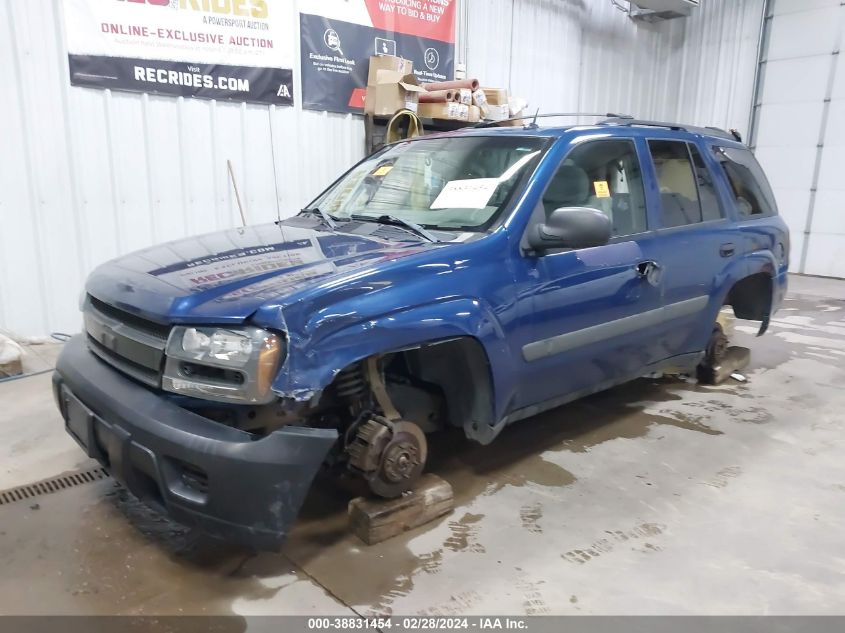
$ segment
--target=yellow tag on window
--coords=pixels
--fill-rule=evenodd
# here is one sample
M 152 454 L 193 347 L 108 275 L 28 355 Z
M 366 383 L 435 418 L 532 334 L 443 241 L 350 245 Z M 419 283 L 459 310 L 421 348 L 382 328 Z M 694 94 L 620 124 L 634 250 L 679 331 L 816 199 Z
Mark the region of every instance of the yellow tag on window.
M 390 172 L 393 168 L 393 165 L 383 165 L 375 170 L 371 175 L 379 177 L 384 176 Z
M 611 197 L 607 181 L 594 181 L 594 187 L 595 193 L 598 198 L 607 198 Z

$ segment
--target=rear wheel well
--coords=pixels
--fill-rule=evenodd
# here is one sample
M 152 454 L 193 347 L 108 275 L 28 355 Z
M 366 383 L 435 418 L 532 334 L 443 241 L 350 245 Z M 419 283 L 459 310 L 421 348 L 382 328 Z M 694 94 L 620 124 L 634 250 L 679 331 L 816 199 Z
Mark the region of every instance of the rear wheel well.
M 724 304 L 731 306 L 736 317 L 742 319 L 761 321 L 767 323 L 770 315 L 772 302 L 772 279 L 769 274 L 762 272 L 745 277 L 733 285 L 726 297 Z

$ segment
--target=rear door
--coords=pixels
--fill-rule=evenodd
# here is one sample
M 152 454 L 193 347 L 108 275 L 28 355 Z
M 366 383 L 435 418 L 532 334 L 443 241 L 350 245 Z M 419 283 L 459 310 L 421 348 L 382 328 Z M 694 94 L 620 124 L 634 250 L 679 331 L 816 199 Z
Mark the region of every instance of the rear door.
M 655 256 L 661 270 L 663 290 L 664 321 L 660 339 L 668 357 L 702 351 L 712 330 L 721 299 L 717 295 L 727 269 L 740 259 L 741 243 L 725 213 L 725 206 L 714 183 L 712 160 L 694 140 L 662 139 L 646 140 L 655 187 L 650 191 L 650 203 L 656 208 L 658 224 Z
M 645 264 L 654 259 L 655 237 L 649 226 L 640 160 L 634 139 L 614 137 L 610 138 L 578 138 L 571 145 L 550 181 L 528 229 L 560 207 L 590 207 L 600 210 L 611 218 L 615 234 L 607 245 L 583 249 L 550 251 L 542 255 L 525 255 L 516 263 L 520 300 L 531 302 L 530 335 L 521 350 L 524 362 L 519 406 L 582 394 L 640 375 L 645 367 L 661 358 L 655 322 L 660 313 L 661 297 L 659 280 L 649 277 Z
M 744 240 L 742 245 L 743 255 L 751 256 L 762 251 L 772 252 L 776 257 L 780 266 L 779 272 L 783 272 L 788 266 L 789 246 L 789 235 L 785 232 L 786 226 L 777 218 L 778 211 L 773 191 L 761 167 L 749 149 L 714 145 L 710 147 L 711 155 L 722 171 L 729 189 L 728 204 L 733 207 L 738 223 L 738 228 Z

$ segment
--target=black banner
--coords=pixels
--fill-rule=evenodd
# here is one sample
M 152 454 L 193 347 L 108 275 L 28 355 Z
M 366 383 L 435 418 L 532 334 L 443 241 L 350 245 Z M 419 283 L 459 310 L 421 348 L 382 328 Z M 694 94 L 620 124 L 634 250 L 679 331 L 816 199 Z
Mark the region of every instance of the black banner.
M 71 84 L 77 86 L 211 99 L 240 101 L 287 106 L 293 105 L 293 78 L 291 69 L 191 63 L 155 60 L 69 54 Z
M 396 55 L 412 61 L 414 72 L 421 83 L 449 80 L 454 76 L 454 44 L 437 40 L 391 32 L 368 26 L 350 23 L 315 15 L 300 14 L 302 91 L 304 108 L 347 113 L 362 113 L 370 56 L 378 54 Z

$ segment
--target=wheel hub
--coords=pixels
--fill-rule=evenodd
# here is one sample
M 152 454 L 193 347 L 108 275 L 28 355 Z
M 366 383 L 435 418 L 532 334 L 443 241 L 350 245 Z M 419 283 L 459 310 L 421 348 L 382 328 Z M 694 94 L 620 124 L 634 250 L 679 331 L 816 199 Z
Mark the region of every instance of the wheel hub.
M 373 419 L 362 425 L 348 449 L 350 467 L 364 477 L 375 494 L 388 498 L 400 496 L 404 492 L 411 489 L 422 474 L 427 456 L 427 444 L 425 436 L 421 429 L 414 423 L 402 420 L 391 423 L 383 419 Z
M 417 448 L 410 442 L 398 442 L 400 443 L 391 444 L 385 452 L 383 466 L 385 478 L 394 483 L 409 478 L 412 474 L 415 468 L 419 465 L 418 452 Z

